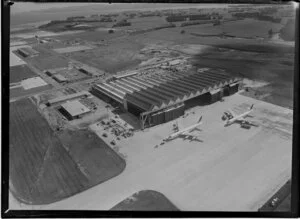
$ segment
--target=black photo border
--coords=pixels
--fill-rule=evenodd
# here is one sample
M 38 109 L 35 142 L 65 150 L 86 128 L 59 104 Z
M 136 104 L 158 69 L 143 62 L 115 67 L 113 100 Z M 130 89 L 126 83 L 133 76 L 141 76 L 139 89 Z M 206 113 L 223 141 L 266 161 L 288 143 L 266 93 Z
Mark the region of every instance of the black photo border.
M 292 178 L 291 211 L 289 212 L 210 212 L 203 211 L 199 212 L 191 211 L 184 211 L 174 212 L 160 211 L 156 212 L 152 211 L 101 211 L 61 210 L 9 210 L 9 157 L 9 53 L 10 31 L 10 8 L 12 4 L 9 0 L 1 0 L 2 13 L 1 26 L 2 47 L 1 85 L 2 104 L 1 115 L 1 156 L 2 162 L 1 167 L 1 216 L 4 218 L 40 218 L 44 217 L 49 218 L 109 218 L 123 217 L 125 218 L 132 217 L 139 218 L 166 217 L 173 218 L 205 217 L 209 218 L 216 217 L 262 217 L 285 218 L 294 218 L 299 217 L 299 140 L 298 136 L 299 130 L 299 6 L 296 10 L 295 66 L 294 69 L 294 101 L 293 124 L 293 137 L 292 160 Z M 182 0 L 118 0 L 96 0 L 78 1 L 74 0 L 70 1 L 41 0 L 39 1 L 27 1 L 30 2 L 82 2 L 127 3 L 215 3 L 244 3 L 251 4 L 262 3 L 262 0 L 190 0 L 186 1 Z M 285 2 L 278 0 L 263 0 L 264 4 L 280 2 Z

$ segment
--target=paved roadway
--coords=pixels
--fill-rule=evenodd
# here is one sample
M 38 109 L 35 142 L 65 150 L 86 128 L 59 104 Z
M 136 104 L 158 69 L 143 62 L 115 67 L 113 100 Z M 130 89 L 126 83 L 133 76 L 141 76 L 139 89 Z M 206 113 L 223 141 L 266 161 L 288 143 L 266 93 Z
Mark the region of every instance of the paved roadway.
M 49 205 L 32 206 L 19 203 L 10 195 L 10 209 L 45 209 L 108 210 L 121 201 L 136 192 L 145 189 L 155 190 L 162 193 L 181 210 L 210 211 L 255 211 L 291 177 L 292 129 L 292 111 L 288 109 L 240 95 L 235 94 L 224 101 L 202 107 L 191 109 L 195 112 L 184 119 L 178 119 L 179 125 L 185 127 L 196 122 L 201 114 L 203 117 L 202 132 L 195 132 L 203 142 L 184 140 L 179 138 L 155 148 L 171 131 L 173 122 L 167 123 L 138 132 L 131 138 L 123 140 L 119 144 L 120 152 L 126 156 L 126 169 L 118 176 L 77 195 Z M 258 122 L 260 127 L 253 127 L 249 130 L 242 129 L 237 123 L 225 128 L 221 119 L 222 113 L 230 107 L 236 112 L 245 110 L 254 102 L 255 110 L 251 113 L 254 117 L 249 119 Z

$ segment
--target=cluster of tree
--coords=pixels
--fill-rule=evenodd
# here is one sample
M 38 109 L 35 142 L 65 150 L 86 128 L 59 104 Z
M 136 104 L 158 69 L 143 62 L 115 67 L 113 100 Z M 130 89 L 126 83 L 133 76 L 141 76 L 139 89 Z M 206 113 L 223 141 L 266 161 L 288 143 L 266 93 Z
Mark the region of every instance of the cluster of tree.
M 134 13 L 132 13 L 127 16 L 131 19 L 136 17 L 136 14 Z
M 118 17 L 120 15 L 118 14 L 104 14 L 100 16 L 104 17 Z
M 206 14 L 201 14 L 199 15 L 190 15 L 188 16 L 189 20 L 210 20 L 210 16 Z
M 212 17 L 208 14 L 199 14 L 197 15 L 173 15 L 166 17 L 166 21 L 171 22 L 178 22 L 190 20 L 210 20 L 211 18 Z
M 99 20 L 101 22 L 113 22 L 112 18 L 110 17 L 104 17 Z
M 262 13 L 258 12 L 247 12 L 243 13 L 235 13 L 231 15 L 238 18 L 251 18 L 263 21 L 268 21 L 276 23 L 280 23 L 281 22 L 281 18 L 275 18 L 272 16 L 266 15 Z
M 148 28 L 149 29 L 138 30 L 131 33 L 129 34 L 133 35 L 137 34 L 141 34 L 157 30 L 161 29 L 170 28 L 176 27 L 176 25 L 171 23 L 169 24 L 163 25 L 158 27 Z
M 68 21 L 64 20 L 53 20 L 48 23 L 40 26 L 39 27 L 40 29 L 47 28 L 54 25 L 59 24 L 65 23 Z
M 274 17 L 262 14 L 260 14 L 257 18 L 258 20 L 267 21 L 273 22 L 276 23 L 280 23 L 281 22 L 281 18 L 274 18 Z
M 232 16 L 239 18 L 254 18 L 258 17 L 260 13 L 258 12 L 245 12 L 241 13 L 233 13 Z
M 111 27 L 118 27 L 127 26 L 131 26 L 131 23 L 126 20 L 122 20 L 122 21 L 116 23 Z
M 158 15 L 154 13 L 152 14 L 141 14 L 140 17 L 153 17 Z
M 206 20 L 202 21 L 189 21 L 181 23 L 180 27 L 181 26 L 182 27 L 186 26 L 195 25 L 203 24 L 212 23 L 212 21 L 210 20 Z
M 187 18 L 187 16 L 183 15 L 169 15 L 171 16 L 167 16 L 166 19 L 167 22 L 178 22 L 185 21 Z
M 73 17 L 69 17 L 65 20 L 69 21 L 78 20 L 85 19 L 85 17 L 83 16 L 71 16 Z

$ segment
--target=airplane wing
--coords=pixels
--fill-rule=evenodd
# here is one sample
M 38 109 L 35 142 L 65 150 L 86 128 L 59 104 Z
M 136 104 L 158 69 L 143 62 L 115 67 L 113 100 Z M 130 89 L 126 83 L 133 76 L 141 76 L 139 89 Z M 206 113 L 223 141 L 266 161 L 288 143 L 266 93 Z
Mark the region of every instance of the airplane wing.
M 179 134 L 184 137 L 187 137 L 196 138 L 199 136 L 191 134 L 186 132 Z
M 233 116 L 231 117 L 236 117 L 236 114 L 230 109 L 228 109 L 228 112 Z
M 195 131 L 193 130 L 202 131 L 197 127 L 200 126 L 200 123 L 199 125 L 187 131 L 181 133 L 180 135 L 183 136 L 188 136 L 192 137 L 196 135 L 191 134 L 191 132 Z

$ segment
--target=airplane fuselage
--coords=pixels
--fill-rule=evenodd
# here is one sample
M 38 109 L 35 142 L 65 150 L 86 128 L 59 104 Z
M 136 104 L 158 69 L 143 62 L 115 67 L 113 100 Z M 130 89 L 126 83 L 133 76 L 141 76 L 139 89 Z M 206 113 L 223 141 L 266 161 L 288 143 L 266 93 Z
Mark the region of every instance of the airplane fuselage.
M 202 124 L 202 122 L 200 122 L 198 123 L 186 128 L 172 134 L 167 138 L 167 140 L 171 140 L 179 136 L 180 135 L 186 133 L 184 132 L 189 132 L 196 128 Z
M 227 119 L 226 125 L 230 125 L 234 123 L 236 121 L 243 118 L 249 114 L 249 113 L 253 111 L 251 110 L 246 112 L 245 112 L 235 117 L 228 120 Z

